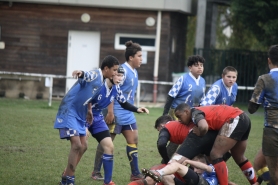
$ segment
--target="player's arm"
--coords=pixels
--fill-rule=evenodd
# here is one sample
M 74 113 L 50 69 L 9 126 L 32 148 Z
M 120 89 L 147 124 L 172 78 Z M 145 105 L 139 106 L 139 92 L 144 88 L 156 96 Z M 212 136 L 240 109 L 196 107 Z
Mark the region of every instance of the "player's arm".
M 210 88 L 202 100 L 200 104 L 200 106 L 204 106 L 215 105 L 216 103 L 216 101 L 220 93 L 220 89 L 221 90 L 219 86 L 215 85 L 211 86 Z
M 164 107 L 163 114 L 163 115 L 167 115 L 169 111 L 169 110 L 171 107 L 173 101 L 179 93 L 180 89 L 181 90 L 183 82 L 183 76 L 181 76 L 174 84 L 170 90 L 168 94 L 166 102 Z
M 197 127 L 193 127 L 193 133 L 194 133 L 199 136 L 203 136 L 207 133 L 208 129 L 208 125 L 206 120 L 204 119 L 202 119 L 198 122 Z
M 167 115 L 171 106 L 174 99 L 174 98 L 169 95 L 168 94 L 166 101 L 163 112 L 163 115 Z
M 157 147 L 160 154 L 163 159 L 164 163 L 166 164 L 168 163 L 170 159 L 167 152 L 167 147 L 166 147 L 168 142 L 170 138 L 170 134 L 167 128 L 162 128 L 160 132 L 159 133 L 159 137 L 157 141 Z
M 108 124 L 109 124 L 113 123 L 114 119 L 114 101 L 110 103 L 107 108 L 107 114 L 105 118 L 105 122 Z
M 93 119 L 92 108 L 92 104 L 90 101 L 87 106 L 87 110 L 86 121 L 90 127 L 91 123 L 92 125 Z
M 256 103 L 250 101 L 248 104 L 248 112 L 251 114 L 255 113 L 258 109 L 260 106 L 260 104 L 256 104 Z
M 263 79 L 260 77 L 259 77 L 256 84 L 251 98 L 248 104 L 248 111 L 251 115 L 252 114 L 256 112 L 260 106 L 262 100 L 261 97 L 263 97 L 263 90 L 265 87 Z
M 122 102 L 118 101 L 122 108 L 123 108 L 130 111 L 140 113 L 147 113 L 148 115 L 149 111 L 149 110 L 143 107 L 139 108 L 138 108 L 135 106 L 126 101 L 124 102 Z
M 205 171 L 210 173 L 213 172 L 213 169 L 211 168 L 212 167 L 202 162 L 190 160 L 186 159 L 185 162 L 186 163 L 191 165 L 195 167 L 200 169 L 205 170 Z

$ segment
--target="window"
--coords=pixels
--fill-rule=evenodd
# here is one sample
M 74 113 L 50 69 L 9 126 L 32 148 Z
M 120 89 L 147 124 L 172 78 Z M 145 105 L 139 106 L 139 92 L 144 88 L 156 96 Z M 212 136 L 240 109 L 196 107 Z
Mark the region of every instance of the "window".
M 115 49 L 121 50 L 125 50 L 126 48 L 125 43 L 130 40 L 132 40 L 132 41 L 140 44 L 142 48 L 142 50 L 147 51 L 155 51 L 155 35 L 149 35 L 133 34 L 129 34 L 117 33 L 115 36 L 115 43 L 114 45 Z

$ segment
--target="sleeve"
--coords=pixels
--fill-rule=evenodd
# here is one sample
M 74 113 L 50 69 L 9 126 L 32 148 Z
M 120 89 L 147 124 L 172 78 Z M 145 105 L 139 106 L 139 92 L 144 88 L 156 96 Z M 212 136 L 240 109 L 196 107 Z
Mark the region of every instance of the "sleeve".
M 123 93 L 122 94 L 122 90 L 121 90 L 119 85 L 116 85 L 117 94 L 116 99 L 119 103 L 125 103 L 127 101 Z
M 118 101 L 122 108 L 123 108 L 132 112 L 137 112 L 138 108 L 135 106 L 131 104 L 126 101 L 123 103 L 119 101 Z
M 196 126 L 200 120 L 205 119 L 205 113 L 203 111 L 196 109 L 193 108 L 191 113 L 192 115 L 192 121 L 193 121 Z
M 174 98 L 177 96 L 182 86 L 184 80 L 182 75 L 175 83 L 170 90 L 168 94 L 170 96 Z
M 163 115 L 167 115 L 171 106 L 174 99 L 174 98 L 168 95 L 167 98 L 164 108 Z
M 87 82 L 90 82 L 94 80 L 98 77 L 98 73 L 96 71 L 92 70 L 93 71 L 83 71 L 83 72 L 80 78 L 82 77 L 84 79 L 81 79 Z
M 164 163 L 166 164 L 168 163 L 170 159 L 167 152 L 167 147 L 166 147 L 168 142 L 170 138 L 170 134 L 168 130 L 166 129 L 168 128 L 164 128 L 160 130 L 159 137 L 157 141 L 157 147 L 160 154 L 163 159 Z
M 216 104 L 216 100 L 219 95 L 220 91 L 220 87 L 217 85 L 212 85 L 214 86 L 210 87 L 209 91 L 207 92 L 200 105 L 203 106 L 212 105 Z
M 264 95 L 264 90 L 265 86 L 262 76 L 260 76 L 257 81 L 256 85 L 255 85 L 253 93 L 251 97 L 250 102 L 257 103 L 255 104 L 259 104 L 263 103 L 263 99 L 262 98 Z

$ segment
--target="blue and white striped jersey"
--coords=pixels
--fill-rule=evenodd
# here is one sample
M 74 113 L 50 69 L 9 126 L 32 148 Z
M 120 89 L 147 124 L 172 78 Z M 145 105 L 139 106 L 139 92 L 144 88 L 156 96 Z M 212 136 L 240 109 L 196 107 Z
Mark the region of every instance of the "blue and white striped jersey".
M 170 96 L 174 98 L 174 99 L 171 106 L 172 109 L 175 109 L 178 105 L 182 103 L 187 103 L 190 107 L 199 106 L 200 103 L 202 98 L 204 97 L 206 85 L 205 87 L 205 80 L 200 75 L 197 80 L 191 73 L 187 73 L 187 74 L 182 75 L 175 83 L 170 90 L 168 94 Z
M 101 69 L 98 69 L 87 72 L 84 72 L 84 77 L 83 79 L 79 78 L 77 81 L 67 93 L 62 100 L 58 111 L 54 125 L 54 128 L 69 128 L 67 124 L 67 122 L 69 118 L 69 116 L 74 117 L 79 120 L 84 121 L 84 125 L 86 123 L 87 105 L 89 101 L 94 98 L 95 95 L 98 94 L 104 81 Z
M 132 69 L 132 67 L 126 62 L 121 66 L 124 68 L 125 72 L 123 80 L 120 85 L 120 89 L 122 93 L 122 95 L 117 96 L 117 100 L 122 101 L 125 99 L 129 103 L 133 105 L 136 91 L 138 84 L 138 74 L 136 69 Z M 123 109 L 117 101 L 114 101 L 114 112 L 115 120 L 116 124 L 123 125 L 127 125 L 131 124 L 136 123 L 136 120 L 133 112 Z
M 203 99 L 200 105 L 202 106 L 213 105 L 218 105 L 223 104 L 231 106 L 236 100 L 237 93 L 238 87 L 237 83 L 235 83 L 228 89 L 225 85 L 223 81 L 223 79 L 219 79 L 212 85 L 206 94 L 206 95 Z
M 207 181 L 209 185 L 218 185 L 218 181 L 215 170 L 214 166 L 211 164 L 208 165 L 212 168 L 212 172 L 208 173 L 210 172 L 204 172 L 202 175 L 203 178 Z
M 91 100 L 93 116 L 96 116 L 101 114 L 102 110 L 106 108 L 109 104 L 115 100 L 116 100 L 122 103 L 125 103 L 126 100 L 125 99 L 122 95 L 122 93 L 118 85 L 113 85 L 111 89 L 110 90 L 106 82 L 105 83 L 102 87 L 99 93 L 95 98 Z

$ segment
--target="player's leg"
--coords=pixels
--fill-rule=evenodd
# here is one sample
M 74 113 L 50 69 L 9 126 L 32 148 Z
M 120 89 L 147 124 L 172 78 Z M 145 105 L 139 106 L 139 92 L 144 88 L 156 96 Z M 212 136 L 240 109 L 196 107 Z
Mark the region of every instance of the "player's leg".
M 186 138 L 177 150 L 176 152 L 172 157 L 170 161 L 174 161 L 173 160 L 180 162 L 178 163 L 182 163 L 185 159 L 192 159 L 196 156 L 201 153 L 209 155 L 209 151 L 210 152 L 216 138 L 218 134 L 218 131 L 215 131 L 209 130 L 204 136 L 200 137 L 195 134 L 192 132 L 190 132 Z
M 82 146 L 81 141 L 79 136 L 74 136 L 70 138 L 71 146 L 70 152 L 68 156 L 68 163 L 65 171 L 64 176 L 66 176 L 66 183 L 69 184 L 74 184 L 75 178 L 75 173 L 76 167 L 78 163 L 79 154 L 81 150 Z
M 273 184 L 278 185 L 278 129 L 267 127 L 265 127 L 263 131 L 263 139 L 262 148 L 263 154 L 265 157 L 267 165 L 269 169 L 271 180 L 270 184 Z
M 95 156 L 94 167 L 94 169 L 91 175 L 91 178 L 95 180 L 104 180 L 104 179 L 101 174 L 102 159 L 103 153 L 103 149 L 100 144 L 98 144 Z M 108 126 L 112 141 L 113 141 L 116 136 L 116 128 L 120 126 L 117 126 L 114 122 L 113 124 L 109 124 Z
M 129 125 L 122 126 L 122 134 L 123 134 L 125 138 L 127 143 L 126 150 L 127 156 L 129 160 L 131 169 L 131 175 L 130 180 L 132 181 L 145 178 L 144 177 L 140 172 L 138 162 L 138 150 L 137 146 L 138 142 L 138 132 L 136 123 Z
M 270 180 L 270 175 L 269 170 L 267 166 L 265 156 L 263 154 L 262 149 L 259 149 L 259 150 L 256 155 L 254 161 L 254 166 L 253 164 L 255 171 L 256 171 L 258 176 L 258 180 L 257 181 L 261 183 L 263 182 L 261 181 L 265 181 L 268 185 Z
M 144 174 L 152 178 L 157 182 L 161 182 L 164 178 L 165 176 L 174 174 L 176 171 L 185 181 L 186 182 L 190 182 L 193 184 L 198 184 L 199 180 L 199 176 L 192 170 L 185 166 L 175 161 L 174 161 L 163 168 L 159 170 L 152 170 L 142 169 L 143 174 Z M 172 178 L 173 180 L 173 177 Z
M 102 162 L 104 169 L 104 184 L 107 184 L 111 182 L 112 178 L 113 169 L 114 155 L 113 157 L 114 146 L 108 130 L 106 130 L 95 134 L 93 134 L 93 136 L 99 143 L 99 144 L 103 150 L 102 161 Z
M 215 169 L 217 176 L 220 185 L 227 185 L 228 183 L 228 173 L 226 164 L 224 160 L 223 159 L 223 155 L 227 152 L 235 145 L 237 141 L 233 139 L 225 137 L 225 136 L 218 135 L 215 140 L 213 147 L 210 153 L 210 157 L 212 161 L 212 163 L 215 168 Z
M 238 165 L 246 177 L 250 184 L 252 184 L 256 183 L 257 179 L 255 171 L 251 162 L 244 156 L 247 145 L 247 141 L 251 127 L 251 123 L 249 117 L 244 113 L 240 115 L 239 116 L 238 123 L 236 127 L 235 128 L 235 132 L 232 133 L 230 137 L 238 141 L 235 146 L 231 149 L 231 153 L 235 161 Z M 234 119 L 232 125 L 234 122 L 238 119 Z

